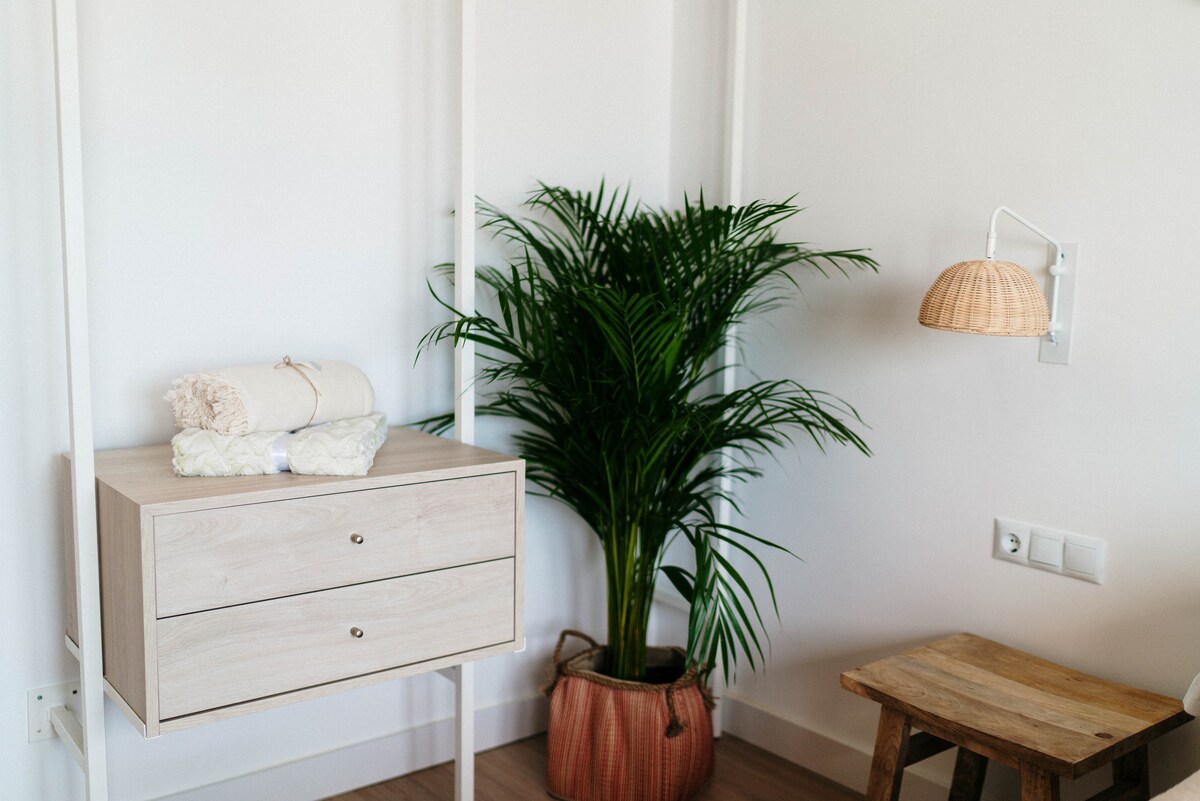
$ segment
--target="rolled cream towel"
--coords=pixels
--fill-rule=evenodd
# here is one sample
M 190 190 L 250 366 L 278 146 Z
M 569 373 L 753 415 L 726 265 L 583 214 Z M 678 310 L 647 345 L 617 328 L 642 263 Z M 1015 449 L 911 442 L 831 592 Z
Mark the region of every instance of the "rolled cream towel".
M 368 378 L 357 368 L 342 361 L 294 361 L 285 356 L 279 363 L 228 368 L 188 375 L 176 380 L 165 398 L 171 405 L 177 427 L 209 430 L 228 435 L 242 435 L 265 431 L 290 431 L 325 422 L 368 415 L 374 409 L 374 393 Z

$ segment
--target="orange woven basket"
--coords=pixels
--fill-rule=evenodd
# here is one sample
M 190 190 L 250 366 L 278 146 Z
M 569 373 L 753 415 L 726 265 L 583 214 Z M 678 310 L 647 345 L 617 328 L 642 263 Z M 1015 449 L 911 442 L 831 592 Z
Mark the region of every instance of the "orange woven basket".
M 615 680 L 596 671 L 604 664 L 605 648 L 583 633 L 567 630 L 562 633 L 554 653 L 555 676 L 547 691 L 550 696 L 547 775 L 548 793 L 564 801 L 686 801 L 696 796 L 712 776 L 713 746 L 710 698 L 694 671 L 689 669 L 669 685 Z M 686 662 L 682 648 L 647 648 L 647 669 L 683 669 Z M 576 636 L 588 642 L 590 648 L 566 660 L 560 656 L 567 636 Z

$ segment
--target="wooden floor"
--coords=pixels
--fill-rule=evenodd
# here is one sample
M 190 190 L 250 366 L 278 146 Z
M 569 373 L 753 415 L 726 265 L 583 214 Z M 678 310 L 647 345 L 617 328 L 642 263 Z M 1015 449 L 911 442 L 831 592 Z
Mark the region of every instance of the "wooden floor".
M 713 782 L 698 796 L 697 801 L 864 801 L 862 796 L 730 735 L 725 735 L 716 743 L 716 767 Z M 545 791 L 545 739 L 542 735 L 479 754 L 476 759 L 476 801 L 527 801 L 550 798 Z M 453 801 L 453 764 L 448 763 L 333 798 L 329 801 Z

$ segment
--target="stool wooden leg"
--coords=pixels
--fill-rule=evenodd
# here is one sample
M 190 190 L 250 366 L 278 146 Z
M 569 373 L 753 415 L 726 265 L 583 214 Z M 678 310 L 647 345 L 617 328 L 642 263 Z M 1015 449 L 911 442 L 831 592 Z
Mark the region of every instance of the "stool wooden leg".
M 1112 764 L 1114 786 L 1127 781 L 1133 781 L 1139 792 L 1129 797 L 1135 801 L 1146 801 L 1150 798 L 1149 783 L 1148 750 L 1146 746 L 1142 746 L 1129 753 L 1116 759 Z
M 885 706 L 881 710 L 876 741 L 866 795 L 866 801 L 898 801 L 904 768 L 906 762 L 911 726 L 910 717 Z
M 987 758 L 963 747 L 959 747 L 948 801 L 980 801 L 988 762 Z
M 1021 794 L 1021 801 L 1060 801 L 1059 784 L 1059 777 L 1039 768 L 1022 764 L 1020 768 Z

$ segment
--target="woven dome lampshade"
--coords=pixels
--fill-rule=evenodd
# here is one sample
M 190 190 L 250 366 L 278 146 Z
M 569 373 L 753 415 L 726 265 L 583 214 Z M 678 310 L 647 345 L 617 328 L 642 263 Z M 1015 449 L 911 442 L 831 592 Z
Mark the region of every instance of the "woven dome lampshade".
M 988 335 L 1039 338 L 1039 361 L 1068 365 L 1070 359 L 1072 306 L 1078 257 L 1078 243 L 1062 243 L 1007 207 L 999 206 L 992 213 L 987 235 L 984 258 L 959 262 L 942 271 L 924 297 L 917 317 L 921 325 L 940 330 Z M 1002 214 L 1011 218 L 1046 241 L 1049 245 L 1048 290 L 1045 294 L 1031 271 L 1016 263 L 995 259 L 997 222 Z
M 998 336 L 1040 336 L 1048 333 L 1050 317 L 1044 294 L 1032 274 L 1017 263 L 988 259 L 958 262 L 942 272 L 926 294 L 920 308 L 918 321 L 924 326 L 942 330 Z

